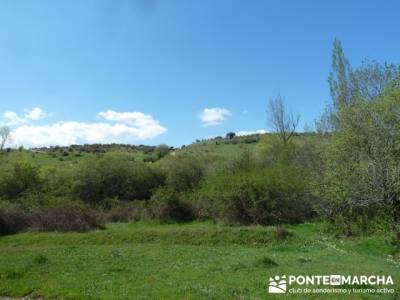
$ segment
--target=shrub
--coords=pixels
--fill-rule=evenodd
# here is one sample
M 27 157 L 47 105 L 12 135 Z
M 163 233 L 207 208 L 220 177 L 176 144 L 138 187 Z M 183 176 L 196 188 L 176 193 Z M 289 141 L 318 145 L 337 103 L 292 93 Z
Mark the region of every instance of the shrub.
M 157 161 L 157 159 L 154 155 L 150 154 L 151 155 L 147 155 L 143 158 L 143 162 L 148 163 L 152 163 Z
M 358 98 L 353 99 L 350 104 L 340 109 L 336 114 L 337 120 L 336 130 L 329 140 L 324 150 L 324 166 L 323 171 L 318 181 L 318 195 L 321 200 L 317 208 L 320 213 L 331 222 L 333 228 L 340 231 L 347 236 L 361 233 L 370 232 L 373 228 L 372 224 L 380 220 L 391 221 L 393 226 L 400 224 L 400 126 L 398 121 L 400 105 L 400 88 L 389 88 L 382 95 L 371 101 Z
M 33 222 L 31 229 L 39 231 L 55 231 L 70 232 L 68 231 L 84 232 L 98 228 L 103 228 L 103 221 L 101 216 L 95 211 L 86 207 L 74 206 L 66 206 L 68 207 L 51 208 L 42 212 L 34 213 L 33 218 Z
M 68 166 L 58 166 L 56 167 L 50 167 L 44 172 L 43 179 L 43 190 L 46 194 L 58 197 L 67 197 L 67 196 L 71 197 L 73 193 L 73 182 L 74 178 L 73 170 Z
M 126 222 L 137 221 L 142 220 L 147 218 L 147 207 L 146 202 L 142 201 L 133 201 L 135 202 L 129 203 L 120 202 L 117 206 L 112 207 L 112 208 L 105 212 L 105 217 L 107 222 Z
M 115 157 L 106 157 L 96 161 L 88 160 L 79 166 L 76 175 L 76 180 L 74 189 L 79 198 L 88 203 L 93 204 L 99 204 L 104 198 L 117 198 L 120 200 L 124 200 L 149 199 L 151 195 L 151 191 L 162 183 L 163 179 L 162 174 L 155 169 L 150 167 L 144 163 L 132 161 Z
M 107 222 L 125 222 L 136 221 L 135 215 L 135 211 L 133 207 L 129 207 L 120 206 L 110 209 L 106 214 L 106 218 Z
M 40 176 L 39 169 L 29 163 L 25 162 L 18 162 L 14 164 L 11 173 L 3 179 L 0 186 L 1 194 L 8 198 L 16 198 L 29 191 L 31 192 L 38 191 L 41 189 L 42 182 Z
M 180 155 L 178 156 L 172 157 L 165 162 L 164 163 L 163 168 L 166 174 L 166 184 L 168 188 L 177 191 L 186 191 L 191 189 L 195 187 L 199 182 L 204 175 L 204 171 L 203 167 L 200 162 L 196 159 L 185 155 Z
M 260 140 L 259 139 L 258 137 L 246 137 L 244 140 L 244 142 L 248 144 L 256 143 Z
M 103 218 L 95 211 L 82 206 L 63 206 L 65 207 L 51 208 L 40 211 L 26 212 L 22 210 L 12 209 L 14 210 L 0 210 L 0 235 L 17 233 L 23 231 L 31 230 L 36 231 L 58 231 L 67 232 L 72 231 L 83 232 L 98 228 L 103 228 Z
M 160 145 L 157 147 L 155 152 L 157 159 L 160 159 L 166 156 L 171 150 L 168 146 L 163 144 L 164 145 Z
M 217 173 L 206 178 L 202 183 L 200 189 L 195 193 L 196 203 L 196 208 L 199 212 L 199 216 L 204 217 L 209 217 L 230 224 L 261 224 L 296 223 L 304 221 L 312 216 L 312 208 L 307 186 L 307 178 L 305 172 L 300 168 L 292 164 L 286 165 L 278 164 L 273 167 L 266 169 L 259 169 L 241 170 L 234 173 L 225 171 Z
M 28 214 L 22 211 L 13 209 L 9 210 L 1 209 L 0 212 L 0 235 L 14 234 L 21 231 L 25 230 L 30 227 L 30 219 Z
M 163 222 L 186 222 L 191 221 L 195 219 L 195 215 L 193 206 L 189 203 L 182 200 L 182 195 L 175 191 L 167 188 L 159 188 L 153 195 L 151 199 L 150 206 L 151 211 L 153 216 Z

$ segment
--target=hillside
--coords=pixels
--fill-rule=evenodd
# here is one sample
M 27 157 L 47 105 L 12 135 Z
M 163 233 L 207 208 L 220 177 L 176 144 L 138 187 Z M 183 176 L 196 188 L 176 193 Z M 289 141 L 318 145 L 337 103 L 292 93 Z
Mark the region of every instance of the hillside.
M 9 169 L 12 163 L 18 161 L 25 161 L 41 167 L 62 166 L 73 166 L 85 159 L 98 158 L 106 156 L 114 156 L 123 158 L 129 160 L 146 162 L 150 163 L 158 161 L 170 155 L 187 155 L 200 158 L 222 160 L 236 158 L 244 153 L 249 152 L 253 153 L 265 147 L 274 139 L 274 134 L 256 134 L 258 135 L 241 136 L 237 136 L 231 139 L 219 137 L 205 140 L 198 140 L 189 145 L 178 148 L 170 147 L 166 145 L 153 146 L 147 145 L 105 144 L 96 144 L 44 147 L 40 148 L 24 149 L 23 148 L 15 149 L 8 148 L 3 154 L 1 161 L 2 165 L 1 170 L 5 170 Z M 310 133 L 298 133 L 294 140 L 301 143 L 304 141 L 315 139 L 316 134 Z

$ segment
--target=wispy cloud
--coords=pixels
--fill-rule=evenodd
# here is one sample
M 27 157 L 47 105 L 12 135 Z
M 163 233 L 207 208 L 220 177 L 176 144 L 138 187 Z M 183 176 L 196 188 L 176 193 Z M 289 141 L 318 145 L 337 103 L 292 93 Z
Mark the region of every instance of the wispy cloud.
M 262 134 L 267 133 L 267 131 L 263 129 L 258 129 L 260 130 L 250 131 L 244 131 L 246 130 L 239 131 L 235 134 L 238 136 L 243 136 L 247 135 Z
M 231 116 L 231 112 L 227 109 L 223 108 L 205 108 L 198 116 L 202 122 L 202 126 L 206 127 L 219 125 L 220 124 L 224 121 L 230 116 Z
M 38 120 L 46 117 L 47 115 L 47 113 L 42 109 L 38 107 L 36 107 L 31 110 L 27 110 L 25 114 L 25 118 L 29 120 Z

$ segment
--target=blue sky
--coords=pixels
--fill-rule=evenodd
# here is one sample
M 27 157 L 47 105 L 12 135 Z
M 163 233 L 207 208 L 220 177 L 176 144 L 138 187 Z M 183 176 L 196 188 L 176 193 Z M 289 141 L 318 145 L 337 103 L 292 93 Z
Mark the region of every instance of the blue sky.
M 177 146 L 190 143 L 196 139 L 242 131 L 268 130 L 265 111 L 267 99 L 280 93 L 292 110 L 301 113 L 302 122 L 313 123 L 330 100 L 327 79 L 330 68 L 331 46 L 335 36 L 341 40 L 347 57 L 355 67 L 365 57 L 396 63 L 400 63 L 400 41 L 398 37 L 400 1 L 342 1 L 288 0 L 284 1 L 208 0 L 49 0 L 0 0 L 0 122 L 11 127 L 14 144 L 34 145 L 77 142 L 125 142 L 137 144 L 167 144 Z M 199 116 L 203 111 L 203 121 Z

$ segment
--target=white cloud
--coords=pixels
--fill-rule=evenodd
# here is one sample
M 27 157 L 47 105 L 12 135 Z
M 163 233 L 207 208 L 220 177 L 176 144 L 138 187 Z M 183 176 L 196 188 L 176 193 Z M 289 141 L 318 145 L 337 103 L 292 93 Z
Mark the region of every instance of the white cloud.
M 107 120 L 127 124 L 132 126 L 136 126 L 140 128 L 150 127 L 155 128 L 159 128 L 160 126 L 158 121 L 154 119 L 151 115 L 140 112 L 116 112 L 112 110 L 108 110 L 105 112 L 101 112 L 97 115 Z
M 230 116 L 231 116 L 231 112 L 228 110 L 224 108 L 205 108 L 198 116 L 201 120 L 204 127 L 219 125 L 220 124 L 224 121 Z
M 262 134 L 267 133 L 267 131 L 262 129 L 258 129 L 260 130 L 250 131 L 239 131 L 235 134 L 238 136 L 252 135 L 257 134 Z
M 69 121 L 67 122 L 59 122 L 47 125 L 34 125 L 28 124 L 22 125 L 14 129 L 11 133 L 14 145 L 23 145 L 27 147 L 33 147 L 57 145 L 64 146 L 82 143 L 131 143 L 135 141 L 150 139 L 166 132 L 166 128 L 160 125 L 151 115 L 147 115 L 140 112 L 124 112 L 120 113 L 111 110 L 97 114 L 106 120 L 114 122 L 113 124 L 105 122 L 97 122 L 93 123 Z
M 18 114 L 12 111 L 8 111 L 4 113 L 3 112 L 3 117 L 7 126 L 13 126 L 20 125 L 26 123 L 26 119 L 19 117 Z
M 38 107 L 36 107 L 31 110 L 27 111 L 25 114 L 25 118 L 31 120 L 38 120 L 43 118 L 46 117 L 47 114 L 40 108 Z
M 23 117 L 20 117 L 17 113 L 12 111 L 8 111 L 3 114 L 3 118 L 5 119 L 5 124 L 8 126 L 17 126 L 22 124 L 26 124 L 30 121 L 33 120 L 38 120 L 43 118 L 47 115 L 41 108 L 37 107 L 36 107 L 31 110 L 26 110 L 26 112 Z

